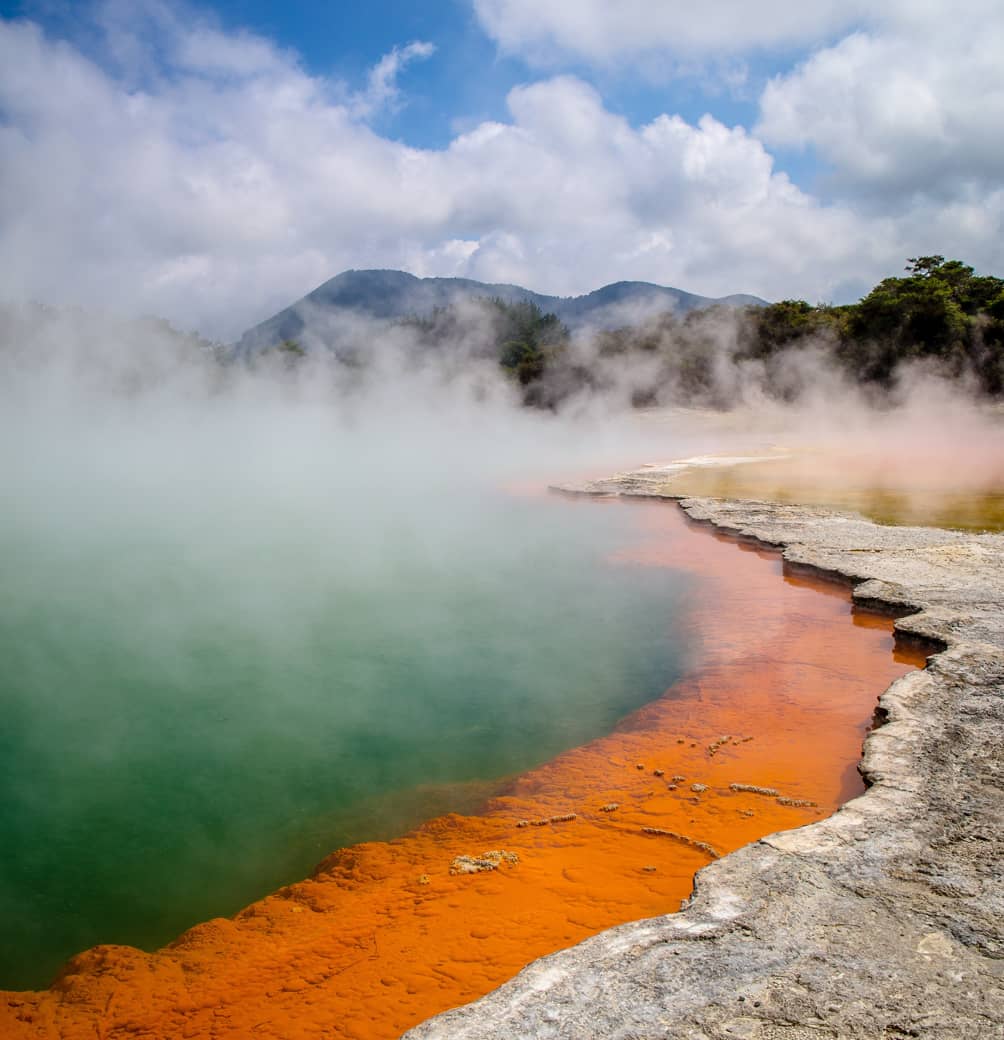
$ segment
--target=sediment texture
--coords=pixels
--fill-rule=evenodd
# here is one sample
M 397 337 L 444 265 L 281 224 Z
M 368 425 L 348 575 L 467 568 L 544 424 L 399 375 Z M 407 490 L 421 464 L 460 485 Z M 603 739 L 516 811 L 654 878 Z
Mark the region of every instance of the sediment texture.
M 939 648 L 926 669 L 897 680 L 880 699 L 881 726 L 867 738 L 861 769 L 870 789 L 827 820 L 760 840 L 702 869 L 683 912 L 618 927 L 531 965 L 509 983 L 479 1001 L 437 1017 L 405 1035 L 412 1040 L 487 1038 L 805 1038 L 1004 1038 L 1004 887 L 1001 830 L 1004 811 L 1004 536 L 876 525 L 853 516 L 791 506 L 692 499 L 680 503 L 691 518 L 782 549 L 787 566 L 828 572 L 853 583 L 855 601 L 898 613 L 897 632 L 931 641 Z M 654 476 L 636 474 L 574 490 L 634 495 L 662 495 Z

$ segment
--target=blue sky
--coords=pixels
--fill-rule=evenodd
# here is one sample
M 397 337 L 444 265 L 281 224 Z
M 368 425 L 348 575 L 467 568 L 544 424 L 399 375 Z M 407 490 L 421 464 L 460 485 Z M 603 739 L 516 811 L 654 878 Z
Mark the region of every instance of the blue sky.
M 362 87 L 369 69 L 393 48 L 415 40 L 428 41 L 437 48 L 432 58 L 412 64 L 400 81 L 408 93 L 408 103 L 381 121 L 385 131 L 419 147 L 444 147 L 452 137 L 456 120 L 479 121 L 503 116 L 505 94 L 521 75 L 521 63 L 498 56 L 492 43 L 481 30 L 468 5 L 457 2 L 422 4 L 386 0 L 365 4 L 300 4 L 286 8 L 259 0 L 254 4 L 228 3 L 213 5 L 225 23 L 233 27 L 248 26 L 298 51 L 309 70 L 320 76 L 333 76 Z
M 505 117 L 508 90 L 535 77 L 538 71 L 520 56 L 501 52 L 464 0 L 447 0 L 426 4 L 392 0 L 373 0 L 366 4 L 311 2 L 281 4 L 264 0 L 227 0 L 197 5 L 230 32 L 249 30 L 293 51 L 311 73 L 363 87 L 369 70 L 394 48 L 419 39 L 435 45 L 435 55 L 410 66 L 400 78 L 408 102 L 380 119 L 378 125 L 387 133 L 417 147 L 440 148 L 448 144 L 458 128 Z M 630 68 L 597 68 L 573 57 L 560 62 L 560 68 L 598 86 L 608 105 L 638 126 L 665 112 L 679 113 L 692 123 L 708 111 L 726 123 L 752 125 L 756 118 L 756 97 L 749 85 L 734 90 L 689 78 L 661 81 Z M 3 15 L 33 19 L 56 35 L 71 39 L 99 54 L 88 19 L 80 16 L 80 4 L 41 0 L 0 3 Z M 750 80 L 761 82 L 789 64 L 793 55 L 784 50 L 775 55 L 758 55 L 750 67 Z
M 713 295 L 742 290 L 769 297 L 850 300 L 915 253 L 943 252 L 1001 273 L 1004 158 L 996 145 L 1004 120 L 998 56 L 1004 51 L 1004 13 L 986 0 L 957 9 L 945 0 L 890 0 L 878 10 L 863 0 L 819 0 L 808 9 L 780 0 L 722 0 L 702 8 L 671 0 L 451 0 L 427 5 L 381 0 L 362 5 L 303 3 L 24 0 L 0 3 L 0 107 L 6 147 L 0 167 L 19 194 L 0 237 L 0 261 L 13 265 L 10 291 L 66 302 L 134 296 L 138 305 L 209 330 L 229 330 L 349 266 L 378 266 L 522 282 L 544 291 L 577 293 L 620 278 L 639 278 Z

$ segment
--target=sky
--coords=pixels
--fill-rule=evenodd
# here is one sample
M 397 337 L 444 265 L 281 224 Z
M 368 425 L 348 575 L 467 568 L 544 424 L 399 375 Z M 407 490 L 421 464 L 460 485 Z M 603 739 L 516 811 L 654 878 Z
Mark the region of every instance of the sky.
M 521 284 L 542 292 L 571 296 L 620 279 L 644 280 L 711 296 L 746 292 L 769 298 L 851 303 L 881 278 L 901 272 L 907 257 L 937 253 L 966 260 L 982 272 L 1004 275 L 1004 6 L 997 0 L 868 0 L 721 0 L 697 6 L 677 0 L 373 0 L 366 4 L 221 0 L 195 4 L 147 0 L 0 0 L 0 297 L 157 315 L 216 339 L 229 339 L 347 268 L 379 267 Z

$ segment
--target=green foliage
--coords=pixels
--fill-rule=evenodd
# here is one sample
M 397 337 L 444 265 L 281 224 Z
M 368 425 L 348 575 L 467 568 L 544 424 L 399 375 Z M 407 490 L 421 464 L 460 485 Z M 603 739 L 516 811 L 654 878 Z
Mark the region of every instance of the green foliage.
M 435 308 L 428 316 L 410 316 L 396 323 L 416 334 L 424 350 L 434 351 L 446 344 L 462 344 L 473 356 L 493 359 L 522 389 L 525 403 L 547 407 L 556 403 L 545 385 L 548 377 L 564 356 L 569 338 L 569 331 L 554 314 L 545 312 L 532 301 L 509 301 L 495 297 Z
M 839 336 L 844 324 L 844 310 L 823 305 L 813 306 L 802 300 L 784 300 L 750 312 L 750 326 L 746 348 L 743 353 L 745 357 L 764 358 L 810 337 Z
M 259 359 L 266 364 L 273 364 L 287 370 L 293 370 L 307 357 L 307 353 L 297 340 L 285 339 L 282 342 L 262 352 Z
M 300 344 L 296 340 L 286 339 L 281 342 L 277 349 L 281 355 L 291 359 L 299 359 L 306 356 L 306 352 Z
M 912 274 L 920 276 L 928 276 L 934 271 L 942 267 L 946 261 L 943 255 L 933 255 L 907 259 L 907 265 L 905 269 Z
M 971 370 L 988 392 L 994 392 L 996 360 L 985 352 L 986 331 L 994 337 L 992 304 L 1004 288 L 1004 281 L 990 276 L 975 276 L 972 266 L 937 255 L 909 259 L 906 277 L 883 279 L 851 312 L 842 357 L 860 379 L 889 385 L 902 362 L 924 357 L 938 362 L 952 376 Z
M 639 327 L 600 333 L 595 342 L 597 364 L 622 372 L 649 365 L 649 383 L 632 391 L 635 401 L 698 400 L 728 405 L 748 375 L 755 373 L 758 384 L 775 397 L 786 399 L 799 395 L 813 367 L 800 369 L 798 354 L 812 349 L 824 364 L 837 365 L 852 382 L 892 387 L 902 364 L 919 360 L 951 377 L 972 376 L 985 394 L 1004 394 L 1004 279 L 976 274 L 969 264 L 934 255 L 910 258 L 904 276 L 884 279 L 857 304 L 836 306 L 789 299 L 758 308 L 750 308 L 737 321 L 710 310 L 693 312 L 681 320 L 666 314 Z M 602 374 L 590 378 L 589 385 L 603 384 Z
M 1004 287 L 1001 291 L 988 302 L 985 309 L 988 316 L 993 320 L 1000 322 L 1004 322 Z M 998 281 L 996 278 L 992 280 Z
M 955 298 L 951 284 L 931 276 L 915 275 L 908 278 L 886 278 L 860 302 L 851 317 L 850 332 L 858 339 L 883 338 L 896 344 L 902 357 L 941 353 L 962 341 L 966 331 L 966 317 Z
M 696 400 L 725 407 L 732 403 L 750 377 L 776 398 L 791 399 L 803 391 L 816 370 L 797 361 L 798 354 L 813 350 L 824 365 L 837 366 L 851 382 L 892 387 L 904 362 L 921 361 L 949 376 L 972 376 L 986 395 L 1004 395 L 1004 279 L 979 274 L 962 261 L 935 255 L 909 258 L 904 276 L 885 278 L 856 304 L 839 306 L 789 299 L 739 312 L 721 307 L 692 311 L 681 317 L 666 311 L 639 325 L 596 332 L 585 349 L 571 346 L 569 334 L 558 318 L 530 302 L 481 299 L 472 318 L 470 308 L 441 307 L 425 318 L 406 319 L 431 347 L 470 338 L 471 328 L 478 332 L 478 356 L 492 358 L 522 389 L 525 403 L 551 408 L 577 392 L 618 393 L 637 406 Z
M 500 365 L 524 387 L 541 379 L 551 361 L 560 354 L 568 337 L 568 331 L 554 314 L 544 312 L 537 304 L 527 301 L 512 303 L 496 298 L 489 301 L 494 314 L 496 331 L 496 342 L 500 343 L 498 357 Z

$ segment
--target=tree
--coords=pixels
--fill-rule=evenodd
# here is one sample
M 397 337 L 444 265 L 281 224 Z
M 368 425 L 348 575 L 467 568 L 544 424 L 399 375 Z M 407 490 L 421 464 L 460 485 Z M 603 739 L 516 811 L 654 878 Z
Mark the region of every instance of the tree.
M 914 275 L 923 277 L 929 275 L 940 268 L 944 264 L 945 260 L 944 256 L 940 255 L 933 255 L 914 258 L 908 258 L 905 270 Z

